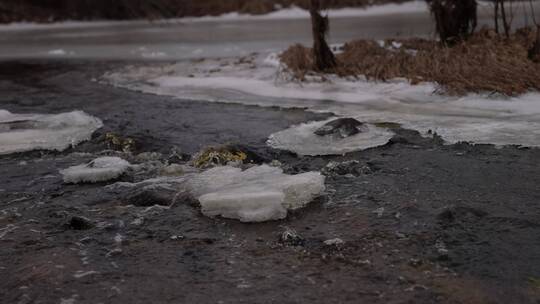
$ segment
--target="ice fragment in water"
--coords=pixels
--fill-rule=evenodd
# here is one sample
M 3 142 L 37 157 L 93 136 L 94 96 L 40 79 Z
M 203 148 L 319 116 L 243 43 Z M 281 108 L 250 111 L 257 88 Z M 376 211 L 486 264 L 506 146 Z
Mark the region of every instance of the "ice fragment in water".
M 71 167 L 59 172 L 63 175 L 63 179 L 65 183 L 94 183 L 106 181 L 118 178 L 125 173 L 130 166 L 129 162 L 117 157 L 102 157 L 94 160 L 87 164 L 80 165 Z
M 362 132 L 343 138 L 341 136 L 320 136 L 314 133 L 332 121 L 322 121 L 303 124 L 272 134 L 267 142 L 273 148 L 291 151 L 301 155 L 340 155 L 355 151 L 357 151 L 384 145 L 393 137 L 394 133 L 385 128 L 380 128 L 371 124 L 361 124 Z
M 189 190 L 200 202 L 203 214 L 211 217 L 218 216 L 235 219 L 245 222 L 259 222 L 282 219 L 287 216 L 287 210 L 302 208 L 314 199 L 322 194 L 325 189 L 324 182 L 324 176 L 317 172 L 310 172 L 297 175 L 287 175 L 279 168 L 264 165 L 252 167 L 244 171 L 238 168 L 227 166 L 210 169 L 187 180 Z
M 77 111 L 53 115 L 47 114 L 14 114 L 4 110 L 0 110 L 0 155 L 41 149 L 62 151 L 85 140 L 89 140 L 94 131 L 95 131 L 103 126 L 102 122 L 97 118 L 91 116 L 81 111 Z

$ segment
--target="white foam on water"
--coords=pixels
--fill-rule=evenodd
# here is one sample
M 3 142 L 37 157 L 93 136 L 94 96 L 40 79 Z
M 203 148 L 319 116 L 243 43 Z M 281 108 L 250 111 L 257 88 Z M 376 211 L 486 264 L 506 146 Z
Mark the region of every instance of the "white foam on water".
M 119 177 L 129 169 L 130 163 L 118 157 L 102 157 L 85 164 L 74 166 L 68 168 L 60 171 L 63 176 L 64 183 L 71 183 L 75 184 L 80 183 L 94 183 L 107 181 L 115 179 Z
M 104 125 L 98 118 L 89 115 L 81 111 L 76 111 L 68 113 L 54 114 L 14 114 L 5 110 L 0 110 L 0 155 L 41 149 L 62 151 L 83 141 L 89 140 L 94 132 Z

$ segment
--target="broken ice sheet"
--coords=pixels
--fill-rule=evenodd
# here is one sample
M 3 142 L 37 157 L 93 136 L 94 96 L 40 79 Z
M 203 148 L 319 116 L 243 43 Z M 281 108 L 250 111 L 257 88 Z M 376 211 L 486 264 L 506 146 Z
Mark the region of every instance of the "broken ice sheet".
M 127 171 L 130 166 L 130 163 L 118 157 L 100 157 L 88 163 L 71 167 L 60 171 L 63 176 L 64 183 L 94 183 L 106 181 L 118 178 Z
M 288 175 L 283 173 L 282 169 L 265 165 L 251 167 L 243 171 L 239 168 L 228 166 L 216 167 L 200 173 L 189 173 L 180 177 L 165 177 L 153 179 L 134 184 L 126 183 L 117 183 L 108 189 L 127 188 L 133 193 L 133 187 L 142 187 L 154 184 L 166 185 L 170 187 L 175 187 L 179 193 L 188 193 L 200 202 L 202 214 L 211 217 L 221 216 L 225 218 L 237 219 L 243 222 L 260 222 L 283 219 L 287 216 L 288 211 L 304 207 L 316 198 L 322 195 L 325 190 L 325 177 L 318 172 L 311 172 L 295 175 Z
M 14 114 L 5 110 L 0 110 L 0 155 L 41 149 L 62 151 L 83 141 L 90 139 L 93 132 L 104 126 L 100 119 L 89 115 L 81 111 L 57 114 Z
M 203 214 L 212 217 L 219 215 L 228 218 L 238 219 L 243 222 L 259 222 L 282 219 L 287 216 L 287 211 L 302 208 L 322 194 L 325 189 L 323 176 L 318 172 L 311 172 L 295 175 L 287 175 L 279 168 L 262 165 L 249 168 L 245 171 L 230 166 L 218 167 L 208 170 L 187 181 L 189 190 L 199 200 Z
M 320 155 L 342 155 L 350 152 L 357 151 L 384 145 L 393 137 L 394 133 L 384 128 L 380 128 L 370 124 L 366 124 L 367 131 L 363 132 L 344 138 L 332 136 L 317 136 L 314 132 L 327 123 L 334 119 L 330 120 L 301 124 L 273 134 L 269 138 L 267 144 L 276 149 L 286 150 L 294 152 L 300 155 L 307 155 L 311 156 Z

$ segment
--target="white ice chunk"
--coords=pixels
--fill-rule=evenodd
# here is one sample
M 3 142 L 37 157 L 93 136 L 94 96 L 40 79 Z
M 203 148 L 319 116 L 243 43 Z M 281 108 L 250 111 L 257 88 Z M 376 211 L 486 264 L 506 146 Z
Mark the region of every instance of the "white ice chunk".
M 370 124 L 366 124 L 367 132 L 363 132 L 344 138 L 332 136 L 320 136 L 313 133 L 334 118 L 326 121 L 301 124 L 273 134 L 268 138 L 268 145 L 274 148 L 291 151 L 301 155 L 342 155 L 350 152 L 357 151 L 384 145 L 393 137 L 394 133 L 384 128 L 380 128 Z
M 238 219 L 244 222 L 259 222 L 286 218 L 287 211 L 304 207 L 315 198 L 321 195 L 325 189 L 324 182 L 324 176 L 317 172 L 310 172 L 297 175 L 287 175 L 279 168 L 263 165 L 253 167 L 243 171 L 238 168 L 227 166 L 210 169 L 187 180 L 189 191 L 198 199 L 201 204 L 203 214 L 213 217 L 218 215 L 228 218 Z
M 287 216 L 287 210 L 284 206 L 284 202 L 285 196 L 283 192 L 279 191 L 269 191 L 263 188 L 241 188 L 226 190 L 219 192 L 214 192 L 202 196 L 198 199 L 201 205 L 201 209 L 203 214 L 210 217 L 221 216 L 227 218 L 238 219 L 243 222 L 259 222 L 282 219 Z
M 94 160 L 87 164 L 80 165 L 71 167 L 59 172 L 63 175 L 63 179 L 65 183 L 93 183 L 106 181 L 118 178 L 125 173 L 130 166 L 129 162 L 117 157 L 102 157 Z
M 0 110 L 0 155 L 41 149 L 62 151 L 81 142 L 91 138 L 92 133 L 103 126 L 102 121 L 81 111 L 77 111 L 53 115 L 37 114 L 13 114 L 4 110 Z
M 56 50 L 52 50 L 48 51 L 49 56 L 50 55 L 54 55 L 59 56 L 67 55 L 67 52 L 65 50 L 61 49 L 54 49 Z
M 392 44 L 392 45 L 395 49 L 399 49 L 401 48 L 403 44 L 400 42 L 393 41 Z

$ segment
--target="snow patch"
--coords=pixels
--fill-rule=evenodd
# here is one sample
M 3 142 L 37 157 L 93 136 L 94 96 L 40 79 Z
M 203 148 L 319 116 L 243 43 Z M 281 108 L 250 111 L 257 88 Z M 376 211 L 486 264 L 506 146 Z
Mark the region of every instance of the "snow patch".
M 71 167 L 60 171 L 63 176 L 64 183 L 70 183 L 74 184 L 81 183 L 93 183 L 102 182 L 118 178 L 127 171 L 130 166 L 130 163 L 118 157 L 100 157 L 86 164 Z
M 89 140 L 94 131 L 102 127 L 103 123 L 97 118 L 91 116 L 81 111 L 77 111 L 53 115 L 47 114 L 14 114 L 5 110 L 0 110 L 0 155 L 41 149 L 62 151 L 83 141 Z
M 344 138 L 332 136 L 319 136 L 313 133 L 318 129 L 335 118 L 327 120 L 320 122 L 313 122 L 292 127 L 288 129 L 272 134 L 269 138 L 267 143 L 273 148 L 295 152 L 299 155 L 307 155 L 311 156 L 322 155 L 339 155 L 384 145 L 393 137 L 394 133 L 386 129 L 367 124 L 367 132 L 362 132 L 355 135 Z

